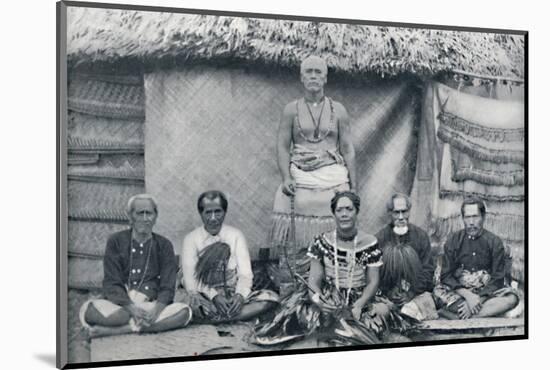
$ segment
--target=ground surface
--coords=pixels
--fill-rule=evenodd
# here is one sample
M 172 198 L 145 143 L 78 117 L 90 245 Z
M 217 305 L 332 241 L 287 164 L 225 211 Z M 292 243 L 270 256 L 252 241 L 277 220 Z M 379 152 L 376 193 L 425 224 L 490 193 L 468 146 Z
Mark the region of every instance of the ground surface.
M 214 354 L 219 354 L 326 347 L 325 343 L 312 338 L 284 346 L 261 347 L 250 343 L 249 339 L 251 334 L 252 324 L 248 323 L 240 323 L 232 325 L 191 325 L 182 329 L 158 334 L 138 335 L 134 334 L 94 339 L 89 341 L 78 319 L 78 313 L 80 306 L 93 294 L 83 290 L 69 289 L 69 320 L 68 324 L 69 332 L 68 344 L 69 350 L 69 363 L 121 360 L 184 356 L 202 356 Z M 470 326 L 467 321 L 439 320 L 427 322 L 427 327 L 416 332 L 411 339 L 416 342 L 440 340 L 447 340 L 501 336 L 521 335 L 525 332 L 522 323 L 522 319 L 497 319 L 473 320 Z M 387 342 L 395 343 L 400 341 L 392 339 Z

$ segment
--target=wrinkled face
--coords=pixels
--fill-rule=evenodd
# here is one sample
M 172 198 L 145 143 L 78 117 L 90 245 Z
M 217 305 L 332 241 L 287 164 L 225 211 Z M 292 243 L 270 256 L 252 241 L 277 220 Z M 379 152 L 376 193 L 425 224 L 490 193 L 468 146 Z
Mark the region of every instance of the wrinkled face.
M 139 234 L 150 234 L 155 224 L 157 218 L 157 214 L 154 209 L 153 204 L 150 200 L 146 199 L 136 199 L 133 204 L 133 208 L 131 214 L 129 215 L 131 227 Z
M 306 90 L 313 92 L 318 92 L 323 88 L 327 81 L 327 68 L 326 64 L 322 59 L 318 58 L 309 58 L 304 60 L 301 66 L 301 80 Z
M 201 218 L 204 225 L 205 230 L 212 235 L 217 235 L 221 229 L 225 216 L 225 212 L 221 205 L 221 200 L 218 196 L 217 198 L 211 199 L 203 198 L 203 210 L 201 214 Z
M 356 227 L 357 216 L 357 212 L 353 203 L 348 197 L 343 197 L 338 200 L 334 212 L 334 216 L 336 224 L 338 230 L 345 233 L 355 229 Z
M 463 219 L 465 230 L 467 235 L 472 236 L 477 236 L 482 231 L 483 225 L 484 220 L 477 204 L 466 204 L 464 207 L 464 212 Z
M 397 197 L 393 199 L 393 209 L 391 213 L 392 222 L 393 226 L 402 227 L 407 227 L 409 218 L 409 211 L 406 200 L 402 198 Z

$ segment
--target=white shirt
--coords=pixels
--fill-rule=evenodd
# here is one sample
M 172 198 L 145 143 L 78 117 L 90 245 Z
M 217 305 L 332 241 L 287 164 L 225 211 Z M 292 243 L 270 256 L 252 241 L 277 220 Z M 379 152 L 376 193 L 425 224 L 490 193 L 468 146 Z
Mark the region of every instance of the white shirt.
M 202 226 L 194 230 L 185 237 L 183 242 L 182 251 L 183 284 L 189 293 L 193 293 L 200 292 L 206 295 L 209 299 L 213 299 L 218 292 L 213 288 L 199 284 L 195 277 L 195 269 L 200 252 L 206 247 L 216 242 L 224 242 L 230 246 L 230 255 L 227 266 L 227 270 L 236 269 L 237 273 L 237 280 L 235 292 L 240 294 L 245 298 L 250 294 L 252 285 L 253 277 L 249 252 L 245 237 L 240 230 L 228 225 L 223 224 L 218 235 L 211 235 Z

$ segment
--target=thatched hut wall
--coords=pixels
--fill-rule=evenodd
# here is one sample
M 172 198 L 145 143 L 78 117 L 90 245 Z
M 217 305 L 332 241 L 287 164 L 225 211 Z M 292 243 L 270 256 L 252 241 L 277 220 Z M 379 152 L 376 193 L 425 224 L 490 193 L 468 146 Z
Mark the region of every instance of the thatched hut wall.
M 461 80 L 447 80 L 449 86 L 487 97 L 523 101 L 523 84 L 500 85 L 503 81 L 521 79 L 524 72 L 524 41 L 521 36 L 511 35 L 311 22 L 293 22 L 264 19 L 142 12 L 69 7 L 68 21 L 69 97 L 69 195 L 71 199 L 69 220 L 70 252 L 75 258 L 101 255 L 100 239 L 105 241 L 109 232 L 125 225 L 124 201 L 129 195 L 146 190 L 173 197 L 163 208 L 158 227 L 173 238 L 178 250 L 182 235 L 199 223 L 194 201 L 201 188 L 216 187 L 228 191 L 232 203 L 227 221 L 249 232 L 254 259 L 265 242 L 273 191 L 279 181 L 276 168 L 274 145 L 275 130 L 283 104 L 300 95 L 296 68 L 302 56 L 313 53 L 326 57 L 330 67 L 328 94 L 345 105 L 351 115 L 358 153 L 360 187 L 366 205 L 361 227 L 373 232 L 385 221 L 383 201 L 391 191 L 412 192 L 414 203 L 413 221 L 428 229 L 433 228 L 431 203 L 426 194 L 439 194 L 438 183 L 429 169 L 440 169 L 442 154 L 437 143 L 433 112 L 437 102 L 427 87 L 433 78 L 442 78 L 455 69 L 496 79 L 500 83 L 474 86 Z M 182 135 L 184 146 L 171 142 L 170 133 L 160 134 L 159 128 L 169 122 L 179 129 L 182 122 L 187 129 Z M 220 186 L 217 179 L 204 177 L 207 166 L 227 180 L 228 187 Z M 433 232 L 440 239 L 461 224 L 455 222 Z M 208 154 L 206 164 L 193 158 L 204 151 Z M 433 157 L 427 160 L 425 148 L 434 147 Z M 176 163 L 168 148 L 185 160 Z M 211 151 L 215 144 L 222 147 L 224 155 Z M 218 140 L 197 132 L 221 134 Z M 161 146 L 155 139 L 163 138 L 170 145 Z M 171 173 L 154 172 L 172 166 Z M 247 202 L 246 194 L 252 194 L 255 202 Z M 86 238 L 86 230 L 98 235 Z M 392 154 L 386 158 L 380 155 L 385 151 Z M 512 240 L 519 243 L 517 235 Z

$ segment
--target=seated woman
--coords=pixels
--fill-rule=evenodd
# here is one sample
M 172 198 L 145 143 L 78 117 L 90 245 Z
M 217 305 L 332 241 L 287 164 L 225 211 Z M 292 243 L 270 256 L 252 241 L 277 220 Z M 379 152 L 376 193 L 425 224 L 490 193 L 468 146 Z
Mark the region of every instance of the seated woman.
M 365 326 L 370 320 L 387 312 L 386 306 L 382 303 L 373 302 L 378 288 L 382 253 L 378 247 L 376 237 L 357 230 L 357 215 L 360 205 L 360 198 L 354 193 L 347 191 L 338 193 L 331 199 L 331 208 L 336 225 L 336 230 L 316 236 L 307 253 L 311 257 L 309 283 L 304 281 L 292 295 L 282 301 L 280 309 L 271 321 L 257 326 L 255 334 L 258 344 L 273 344 L 306 336 L 321 328 L 328 341 L 346 345 L 378 343 L 378 339 L 374 332 Z

